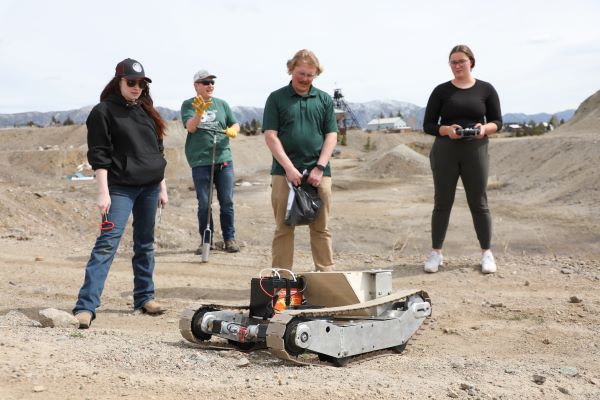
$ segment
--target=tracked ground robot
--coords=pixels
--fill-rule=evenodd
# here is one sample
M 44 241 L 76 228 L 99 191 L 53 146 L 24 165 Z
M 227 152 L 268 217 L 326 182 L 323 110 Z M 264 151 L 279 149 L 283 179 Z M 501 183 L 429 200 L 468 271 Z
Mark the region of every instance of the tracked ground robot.
M 352 360 L 359 360 L 390 352 L 402 353 L 408 341 L 431 313 L 431 302 L 426 292 L 418 290 L 407 290 L 393 291 L 391 270 L 375 270 L 355 272 L 312 272 L 296 275 L 287 270 L 269 269 L 270 273 L 266 276 L 262 272 L 251 281 L 250 306 L 195 304 L 182 312 L 179 327 L 184 338 L 203 347 L 218 349 L 234 349 L 249 351 L 266 348 L 276 357 L 299 364 L 330 364 L 343 367 Z

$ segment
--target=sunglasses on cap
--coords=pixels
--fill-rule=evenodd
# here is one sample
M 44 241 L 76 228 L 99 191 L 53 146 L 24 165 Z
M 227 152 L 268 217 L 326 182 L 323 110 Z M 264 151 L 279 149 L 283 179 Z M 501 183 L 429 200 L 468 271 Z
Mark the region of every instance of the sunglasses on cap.
M 136 86 L 137 85 L 141 90 L 145 89 L 148 85 L 147 81 L 146 81 L 142 79 L 141 80 L 127 79 L 124 78 L 128 87 L 132 88 Z
M 205 86 L 212 85 L 214 86 L 215 82 L 214 80 L 198 80 L 200 81 L 196 81 L 196 83 L 199 83 Z

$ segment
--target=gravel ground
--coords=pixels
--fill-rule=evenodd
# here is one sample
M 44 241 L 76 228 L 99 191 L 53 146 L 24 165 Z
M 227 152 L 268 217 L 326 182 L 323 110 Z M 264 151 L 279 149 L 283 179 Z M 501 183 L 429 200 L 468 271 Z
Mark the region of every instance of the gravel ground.
M 65 131 L 61 142 L 59 130 L 39 136 L 55 142 L 38 144 L 11 131 L 0 164 L 5 166 L 0 176 L 0 368 L 0 399 L 111 399 L 115 398 L 184 399 L 203 397 L 230 399 L 293 397 L 308 399 L 446 399 L 600 399 L 600 233 L 597 207 L 586 168 L 581 169 L 585 188 L 569 188 L 570 198 L 554 186 L 550 170 L 530 165 L 527 179 L 535 181 L 535 188 L 518 179 L 518 167 L 506 161 L 509 154 L 520 160 L 541 144 L 540 139 L 494 140 L 490 147 L 495 179 L 489 193 L 494 223 L 494 250 L 500 271 L 488 277 L 478 272 L 479 253 L 464 195 L 459 187 L 445 247 L 446 263 L 438 274 L 423 274 L 421 265 L 429 247 L 429 222 L 433 190 L 430 175 L 388 175 L 371 167 L 379 159 L 387 170 L 423 159 L 411 154 L 407 162 L 396 146 L 402 144 L 425 151 L 431 139 L 421 135 L 372 135 L 377 150 L 363 151 L 366 133 L 349 134 L 349 145 L 334 162 L 335 179 L 332 224 L 336 265 L 339 270 L 391 269 L 395 289 L 415 288 L 427 291 L 432 299 L 433 313 L 402 354 L 381 357 L 342 368 L 289 365 L 262 350 L 251 353 L 205 350 L 182 339 L 178 329 L 179 315 L 189 304 L 203 301 L 247 303 L 251 278 L 270 265 L 270 244 L 273 228 L 269 199 L 268 155 L 261 137 L 240 137 L 234 148 L 239 185 L 236 189 L 236 229 L 243 248 L 237 255 L 214 251 L 208 264 L 201 264 L 193 252 L 198 245 L 194 196 L 188 170 L 181 166 L 180 135 L 173 131 L 168 156 L 170 201 L 157 230 L 155 285 L 157 298 L 169 308 L 165 314 L 154 317 L 131 311 L 131 236 L 127 231 L 107 281 L 98 315 L 90 330 L 39 327 L 39 311 L 50 307 L 70 312 L 82 281 L 84 268 L 97 231 L 94 182 L 67 183 L 60 175 L 85 153 L 74 130 Z M 590 136 L 571 140 L 563 135 L 551 143 L 569 143 L 570 159 L 592 167 L 599 163 L 589 158 Z M 306 229 L 298 228 L 295 271 L 312 269 Z M 35 150 L 46 144 L 57 144 L 61 150 Z M 562 186 L 579 182 L 575 177 L 560 181 Z M 392 158 L 386 151 L 396 148 Z M 537 153 L 530 159 L 539 162 Z

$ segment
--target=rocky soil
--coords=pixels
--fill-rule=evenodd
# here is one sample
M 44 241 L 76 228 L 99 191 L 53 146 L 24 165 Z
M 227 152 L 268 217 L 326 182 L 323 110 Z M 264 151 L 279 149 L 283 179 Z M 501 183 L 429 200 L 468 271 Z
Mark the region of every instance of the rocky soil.
M 248 302 L 251 278 L 270 265 L 270 244 L 274 230 L 268 192 L 270 157 L 262 137 L 238 137 L 233 144 L 237 183 L 235 194 L 237 239 L 245 246 L 236 254 L 214 251 L 205 265 L 192 253 L 198 245 L 194 191 L 182 149 L 185 134 L 178 125 L 170 125 L 167 154 L 170 202 L 157 229 L 155 285 L 157 298 L 169 308 L 165 314 L 154 317 L 132 311 L 131 238 L 128 230 L 109 274 L 98 315 L 90 330 L 41 327 L 39 311 L 48 308 L 71 311 L 83 278 L 85 264 L 98 231 L 99 218 L 94 207 L 95 182 L 66 180 L 85 159 L 85 127 L 0 130 L 4 148 L 0 156 L 0 399 L 111 399 L 115 398 L 178 399 L 202 398 L 231 399 L 269 398 L 338 399 L 600 399 L 600 217 L 597 201 L 600 189 L 596 134 L 584 134 L 580 123 L 577 132 L 559 130 L 539 138 L 493 139 L 490 145 L 492 168 L 488 192 L 494 223 L 494 250 L 500 271 L 487 277 L 478 271 L 479 249 L 460 182 L 445 249 L 446 265 L 436 274 L 423 274 L 422 262 L 429 250 L 433 188 L 426 155 L 433 139 L 423 134 L 369 134 L 370 150 L 366 149 L 368 133 L 350 132 L 348 146 L 340 146 L 341 153 L 334 161 L 334 195 L 331 225 L 338 270 L 391 269 L 396 289 L 411 288 L 426 290 L 432 299 L 433 314 L 402 354 L 385 356 L 340 368 L 288 365 L 263 350 L 251 353 L 203 350 L 181 338 L 178 327 L 180 311 L 195 302 Z M 297 228 L 295 271 L 312 270 L 307 228 Z

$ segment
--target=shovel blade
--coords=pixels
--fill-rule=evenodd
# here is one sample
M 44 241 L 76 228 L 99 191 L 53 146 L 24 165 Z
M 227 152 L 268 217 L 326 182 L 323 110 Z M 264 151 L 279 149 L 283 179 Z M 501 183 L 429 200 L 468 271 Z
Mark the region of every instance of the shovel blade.
M 204 263 L 208 262 L 209 255 L 210 249 L 210 245 L 212 241 L 212 232 L 208 227 L 203 233 L 203 239 L 202 254 L 201 259 Z
M 202 251 L 201 259 L 203 263 L 204 263 L 208 262 L 210 247 L 210 242 L 203 244 Z

